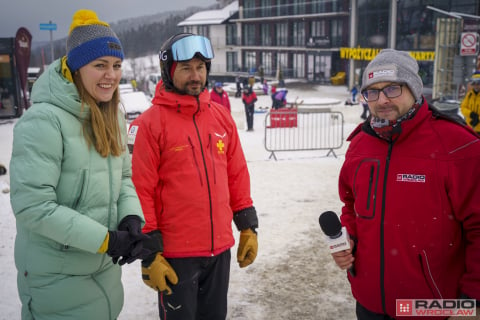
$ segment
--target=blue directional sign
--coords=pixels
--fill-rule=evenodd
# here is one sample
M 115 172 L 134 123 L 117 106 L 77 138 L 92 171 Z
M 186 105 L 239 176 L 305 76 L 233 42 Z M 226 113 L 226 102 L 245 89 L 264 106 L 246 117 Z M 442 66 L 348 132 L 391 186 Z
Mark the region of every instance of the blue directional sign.
M 53 23 L 40 23 L 40 30 L 57 30 L 57 24 Z

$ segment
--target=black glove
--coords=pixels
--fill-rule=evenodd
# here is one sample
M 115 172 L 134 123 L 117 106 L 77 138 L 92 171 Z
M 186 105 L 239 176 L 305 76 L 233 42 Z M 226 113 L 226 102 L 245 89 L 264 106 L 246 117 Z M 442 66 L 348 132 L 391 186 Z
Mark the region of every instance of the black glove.
M 149 236 L 142 233 L 137 236 L 133 236 L 127 231 L 118 231 L 109 231 L 109 239 L 107 252 L 112 258 L 113 263 L 117 263 L 117 261 L 120 266 L 126 263 L 130 263 L 138 259 L 142 259 L 151 255 L 152 251 L 143 247 L 143 241 L 149 240 Z
M 120 257 L 128 255 L 134 249 L 134 245 L 135 241 L 130 235 L 128 231 L 109 231 L 109 236 L 107 254 L 111 256 L 115 264 Z
M 126 263 L 130 263 L 137 259 L 144 259 L 149 256 L 154 252 L 145 245 L 145 244 L 150 242 L 150 236 L 142 233 L 141 220 L 139 216 L 133 215 L 129 215 L 123 218 L 118 227 L 118 230 L 123 231 L 128 231 L 131 236 L 136 240 L 140 242 L 137 246 L 137 251 L 133 252 L 133 250 L 128 257 L 124 256 L 125 258 L 120 261 L 120 266 Z
M 128 231 L 131 236 L 136 237 L 140 236 L 142 234 L 141 221 L 140 217 L 139 217 L 135 215 L 129 215 L 124 218 L 123 218 L 118 226 L 118 230 L 121 231 Z
M 133 215 L 129 215 L 122 219 L 118 227 L 118 231 L 127 231 L 134 242 L 133 247 L 130 253 L 116 256 L 112 259 L 115 264 L 119 261 L 120 266 L 126 263 L 130 263 L 138 259 L 144 259 L 152 254 L 151 250 L 144 247 L 144 242 L 149 240 L 151 238 L 149 236 L 142 233 L 141 220 L 139 216 Z M 124 257 L 120 261 L 120 257 Z
M 471 112 L 470 115 L 470 120 L 471 118 L 470 123 L 471 127 L 475 127 L 479 122 L 479 117 L 478 113 L 474 112 Z
M 156 257 L 157 253 L 162 253 L 163 251 L 163 239 L 160 231 L 159 230 L 155 230 L 148 233 L 149 239 L 142 242 L 145 249 L 149 251 L 150 253 L 149 255 L 144 257 L 142 263 L 143 267 L 148 267 L 154 260 Z

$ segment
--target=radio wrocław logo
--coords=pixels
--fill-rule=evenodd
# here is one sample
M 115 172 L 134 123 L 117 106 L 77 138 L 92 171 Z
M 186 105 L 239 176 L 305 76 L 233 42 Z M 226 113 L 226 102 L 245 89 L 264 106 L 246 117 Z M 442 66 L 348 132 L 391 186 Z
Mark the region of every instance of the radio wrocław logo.
M 440 316 L 444 317 L 457 316 L 476 316 L 476 303 L 474 299 L 396 299 L 396 316 Z

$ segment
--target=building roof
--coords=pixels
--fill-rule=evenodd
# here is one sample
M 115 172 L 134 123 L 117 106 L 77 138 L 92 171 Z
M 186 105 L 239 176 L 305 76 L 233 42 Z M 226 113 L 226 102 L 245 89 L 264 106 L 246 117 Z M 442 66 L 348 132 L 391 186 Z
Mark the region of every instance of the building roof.
M 238 1 L 234 1 L 222 9 L 217 10 L 213 10 L 201 11 L 194 14 L 189 17 L 178 24 L 178 26 L 199 25 L 210 25 L 221 24 L 230 18 L 238 12 Z

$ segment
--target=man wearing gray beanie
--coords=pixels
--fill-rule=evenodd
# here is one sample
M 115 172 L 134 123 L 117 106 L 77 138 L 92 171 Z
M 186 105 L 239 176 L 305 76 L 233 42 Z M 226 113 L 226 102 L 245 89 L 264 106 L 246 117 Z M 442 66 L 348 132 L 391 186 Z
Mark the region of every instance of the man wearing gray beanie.
M 332 254 L 334 260 L 341 269 L 355 271 L 346 273 L 356 302 L 357 319 L 393 319 L 399 316 L 415 317 L 428 310 L 412 303 L 405 307 L 408 302 L 431 299 L 465 299 L 461 303 L 464 308 L 479 313 L 480 289 L 480 197 L 480 137 L 470 128 L 432 109 L 422 97 L 423 84 L 418 74 L 418 63 L 406 52 L 385 48 L 367 66 L 364 72 L 361 92 L 368 104 L 372 115 L 357 127 L 347 139 L 350 143 L 339 177 L 339 196 L 343 204 L 340 220 L 350 236 L 350 249 Z M 442 313 L 445 317 L 453 314 Z
M 419 69 L 418 64 L 406 51 L 399 51 L 392 49 L 384 49 L 368 64 L 363 74 L 363 77 L 361 90 L 362 92 L 368 87 L 379 82 L 395 82 L 402 83 L 408 86 L 416 101 L 420 103 L 422 98 L 423 84 L 421 79 L 418 74 Z

